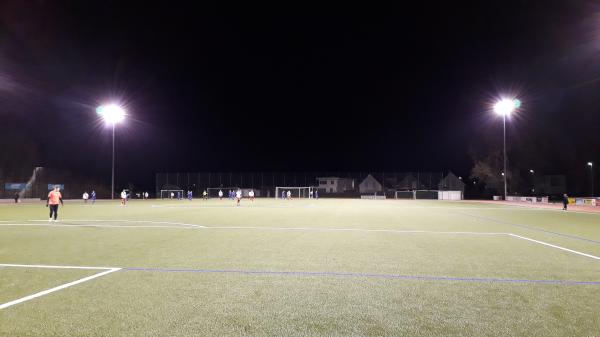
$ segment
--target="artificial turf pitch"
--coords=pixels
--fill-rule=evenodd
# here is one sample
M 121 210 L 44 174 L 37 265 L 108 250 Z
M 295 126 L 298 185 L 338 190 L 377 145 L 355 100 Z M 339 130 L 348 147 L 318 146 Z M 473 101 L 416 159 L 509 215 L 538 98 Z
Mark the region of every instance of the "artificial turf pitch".
M 0 309 L 0 336 L 435 336 L 600 336 L 600 215 L 463 202 L 374 200 L 291 200 L 257 199 L 254 203 L 244 200 L 239 208 L 230 200 L 192 201 L 134 201 L 122 208 L 117 202 L 103 201 L 92 205 L 70 200 L 59 212 L 61 222 L 49 224 L 44 204 L 0 205 L 0 297 L 1 305 L 110 270 L 103 275 Z M 64 269 L 64 265 L 121 269 Z

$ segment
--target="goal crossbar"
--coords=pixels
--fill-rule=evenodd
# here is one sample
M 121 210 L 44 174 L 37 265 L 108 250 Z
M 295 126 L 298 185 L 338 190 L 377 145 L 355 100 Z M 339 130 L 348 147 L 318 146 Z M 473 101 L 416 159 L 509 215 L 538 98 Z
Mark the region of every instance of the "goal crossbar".
M 288 198 L 287 193 L 289 190 L 291 198 L 312 198 L 312 193 L 315 187 L 307 186 L 277 186 L 275 189 L 275 199 Z

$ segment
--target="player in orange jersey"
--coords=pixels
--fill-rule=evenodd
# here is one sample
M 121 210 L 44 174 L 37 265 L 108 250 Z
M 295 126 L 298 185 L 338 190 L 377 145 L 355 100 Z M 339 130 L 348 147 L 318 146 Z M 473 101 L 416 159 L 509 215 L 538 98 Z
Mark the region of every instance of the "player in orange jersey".
M 60 188 L 57 184 L 57 186 L 55 186 L 53 191 L 49 192 L 48 196 L 47 201 L 46 207 L 49 207 L 50 211 L 50 216 L 49 221 L 51 222 L 52 221 L 57 222 L 57 215 L 59 202 L 62 206 L 64 206 L 61 192 L 60 193 Z

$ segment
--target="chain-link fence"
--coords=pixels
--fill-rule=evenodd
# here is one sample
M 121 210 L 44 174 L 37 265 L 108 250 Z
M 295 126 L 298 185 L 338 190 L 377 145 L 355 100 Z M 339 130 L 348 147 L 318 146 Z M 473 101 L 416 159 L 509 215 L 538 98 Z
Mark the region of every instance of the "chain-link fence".
M 81 198 L 83 193 L 95 191 L 98 198 L 110 198 L 110 184 L 101 180 L 87 176 L 80 172 L 74 172 L 69 170 L 42 168 L 36 168 L 31 172 L 18 175 L 13 175 L 9 177 L 0 177 L 0 198 L 13 198 L 17 195 L 21 198 L 37 198 L 44 199 L 48 196 L 48 191 L 56 185 L 60 185 L 63 198 L 68 199 L 74 199 Z
M 352 188 L 331 193 L 326 190 L 322 190 L 321 196 L 357 196 L 361 194 L 360 185 L 370 174 L 382 186 L 380 192 L 389 197 L 394 197 L 395 190 L 434 190 L 443 189 L 443 172 L 398 172 L 318 171 L 294 172 L 281 172 L 265 171 L 263 172 L 196 172 L 156 173 L 156 192 L 159 196 L 160 190 L 173 189 L 191 190 L 195 195 L 199 195 L 208 188 L 235 186 L 242 188 L 251 188 L 261 191 L 261 196 L 274 197 L 275 187 L 280 186 L 291 186 L 304 187 L 313 186 L 321 189 L 318 178 L 339 178 L 353 180 Z

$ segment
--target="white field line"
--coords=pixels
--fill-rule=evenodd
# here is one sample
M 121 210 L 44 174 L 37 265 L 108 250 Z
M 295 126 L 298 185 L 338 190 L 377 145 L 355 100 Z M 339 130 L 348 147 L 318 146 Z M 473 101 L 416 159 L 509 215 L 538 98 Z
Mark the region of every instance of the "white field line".
M 0 304 L 0 310 L 4 309 L 17 304 L 37 298 L 60 290 L 100 277 L 104 276 L 111 273 L 121 270 L 121 268 L 111 268 L 104 271 L 81 279 L 71 282 L 60 285 L 56 287 L 52 288 L 15 300 L 2 304 Z M 36 268 L 40 268 L 42 266 L 36 266 L 34 265 L 30 267 Z M 94 267 L 93 267 L 85 269 L 99 269 Z M 69 266 L 62 266 L 63 268 Z M 22 265 L 16 265 L 19 266 L 24 266 Z
M 173 225 L 190 226 L 197 226 L 195 225 L 186 223 L 176 222 L 162 221 L 140 220 L 133 220 L 111 219 L 60 219 L 60 221 L 68 222 L 70 221 L 93 222 L 120 222 L 137 223 L 141 223 L 164 224 Z M 41 220 L 35 219 L 37 220 L 26 220 L 29 222 L 48 222 L 48 220 Z
M 104 228 L 131 228 L 135 229 L 162 228 L 181 229 L 185 229 L 202 228 L 203 226 L 196 225 L 182 226 L 153 225 L 148 226 L 140 225 L 113 225 L 91 224 L 59 224 L 53 223 L 41 224 L 43 223 L 35 224 L 23 224 L 13 223 L 15 224 L 0 223 L 0 227 L 61 227 L 65 228 L 74 227 Z
M 50 265 L 42 265 L 22 264 L 0 264 L 0 267 L 6 267 L 29 268 L 35 268 L 58 269 L 72 269 L 95 270 L 102 270 L 115 269 L 119 269 L 121 268 L 113 267 L 102 267 L 80 266 L 72 266 Z
M 485 232 L 450 231 L 437 231 L 415 230 L 404 230 L 382 229 L 371 229 L 349 228 L 335 228 L 303 227 L 269 227 L 247 226 L 204 226 L 200 229 L 213 229 L 234 230 L 238 229 L 259 230 L 288 231 L 330 231 L 334 232 L 338 231 L 347 232 L 373 232 L 396 233 L 400 233 L 409 234 L 413 233 L 418 234 L 440 234 L 485 235 L 506 235 L 509 233 Z
M 593 255 L 574 250 L 563 247 L 545 242 L 518 235 L 511 233 L 507 235 L 524 240 L 530 241 L 536 243 L 554 248 L 565 251 L 575 254 L 591 258 L 596 260 L 600 260 L 600 257 Z
M 38 224 L 9 224 L 1 223 L 0 227 L 21 226 L 50 227 L 87 227 L 110 228 L 169 228 L 188 229 L 193 228 L 204 229 L 227 230 L 253 230 L 276 231 L 287 231 L 344 232 L 368 232 L 375 233 L 380 232 L 385 233 L 412 234 L 431 234 L 464 235 L 507 235 L 510 233 L 492 232 L 451 231 L 404 230 L 382 229 L 341 228 L 315 227 L 271 227 L 249 226 L 206 226 L 190 224 L 184 224 L 188 227 L 181 226 L 164 226 L 154 225 L 150 226 L 138 225 L 129 225 L 75 224 L 42 223 Z M 80 221 L 99 222 L 103 221 L 110 222 L 134 222 L 143 223 L 144 221 L 137 220 L 133 221 L 123 220 L 77 220 L 71 219 L 66 221 Z M 44 220 L 30 220 L 28 221 L 45 222 Z

